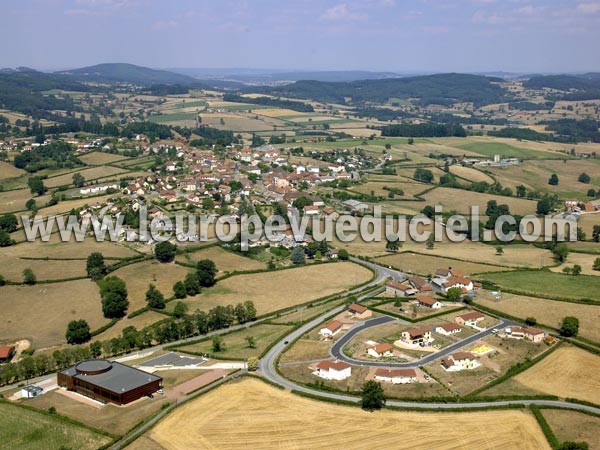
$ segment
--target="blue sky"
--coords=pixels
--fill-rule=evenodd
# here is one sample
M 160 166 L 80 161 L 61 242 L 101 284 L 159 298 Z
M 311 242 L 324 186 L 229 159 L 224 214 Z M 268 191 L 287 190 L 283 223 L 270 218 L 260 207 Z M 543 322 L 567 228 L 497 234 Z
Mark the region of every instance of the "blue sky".
M 0 4 L 1 28 L 0 67 L 27 66 L 42 69 L 69 68 L 105 62 L 126 62 L 153 67 L 236 67 L 294 69 L 357 69 L 411 71 L 486 71 L 551 72 L 600 71 L 600 0 L 344 0 L 340 1 L 290 0 L 3 0 Z

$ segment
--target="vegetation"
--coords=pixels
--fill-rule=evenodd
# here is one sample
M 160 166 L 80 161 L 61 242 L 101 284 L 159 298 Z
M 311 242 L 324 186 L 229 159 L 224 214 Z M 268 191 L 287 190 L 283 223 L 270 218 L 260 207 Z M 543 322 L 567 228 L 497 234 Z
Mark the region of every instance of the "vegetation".
M 66 333 L 66 339 L 69 344 L 81 344 L 86 342 L 90 340 L 91 336 L 89 324 L 84 320 L 74 320 L 68 323 L 68 327 Z
M 576 317 L 568 316 L 563 319 L 560 329 L 561 336 L 570 337 L 577 337 L 579 330 L 579 321 Z
M 154 251 L 157 260 L 164 263 L 173 261 L 178 247 L 174 244 L 172 244 L 168 241 L 163 241 L 156 244 Z
M 367 411 L 371 411 L 378 410 L 385 406 L 386 400 L 383 388 L 382 388 L 381 384 L 373 380 L 369 380 L 362 385 L 361 392 L 361 407 Z
M 127 297 L 127 291 L 125 283 L 123 280 L 115 276 L 109 276 L 98 282 L 102 299 L 102 308 L 104 316 L 108 318 L 119 318 L 124 316 L 129 304 Z

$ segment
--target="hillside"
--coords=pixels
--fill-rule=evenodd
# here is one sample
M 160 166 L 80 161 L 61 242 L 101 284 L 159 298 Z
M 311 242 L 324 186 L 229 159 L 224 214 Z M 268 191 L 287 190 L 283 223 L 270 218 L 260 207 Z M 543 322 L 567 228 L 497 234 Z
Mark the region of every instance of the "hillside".
M 141 85 L 166 84 L 196 84 L 197 80 L 189 76 L 162 70 L 153 69 L 124 63 L 105 63 L 66 71 L 56 72 L 63 75 L 67 75 L 79 81 L 110 83 L 118 82 L 123 83 L 129 83 Z

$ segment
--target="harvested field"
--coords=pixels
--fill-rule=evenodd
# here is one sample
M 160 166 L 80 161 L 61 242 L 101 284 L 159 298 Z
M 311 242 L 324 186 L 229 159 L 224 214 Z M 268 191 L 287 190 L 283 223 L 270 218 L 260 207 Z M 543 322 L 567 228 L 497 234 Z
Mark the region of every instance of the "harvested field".
M 44 205 L 50 200 L 51 196 L 49 195 L 44 195 L 40 197 L 34 196 L 31 194 L 29 189 L 20 189 L 4 192 L 0 192 L 0 214 L 25 210 L 25 204 L 29 199 L 34 198 L 38 205 Z
M 44 184 L 48 187 L 55 187 L 63 185 L 72 185 L 72 178 L 74 173 L 79 173 L 88 181 L 115 175 L 119 174 L 123 174 L 127 172 L 127 170 L 110 166 L 97 166 L 99 167 L 88 168 L 75 172 L 62 175 L 44 180 Z
M 93 239 L 86 239 L 82 242 L 77 242 L 73 241 L 67 243 L 61 242 L 59 234 L 53 234 L 48 242 L 42 242 L 38 240 L 34 242 L 26 242 L 13 246 L 7 247 L 2 249 L 3 254 L 7 256 L 22 257 L 51 258 L 76 258 L 85 259 L 93 252 L 101 252 L 105 258 L 125 258 L 137 256 L 138 253 L 121 244 L 109 242 L 98 242 Z
M 244 300 L 253 300 L 259 315 L 279 310 L 343 291 L 355 285 L 368 281 L 372 277 L 372 273 L 367 269 L 355 264 L 346 262 L 339 262 L 271 272 L 234 276 L 220 282 L 215 286 L 205 290 L 199 295 L 185 301 L 191 309 L 199 308 L 206 310 L 218 305 L 236 304 Z
M 215 246 L 197 251 L 176 256 L 178 261 L 184 263 L 195 263 L 200 260 L 205 259 L 209 259 L 213 261 L 220 273 L 236 271 L 257 270 L 263 270 L 267 268 L 265 264 L 250 258 L 242 256 Z
M 167 318 L 167 316 L 154 311 L 148 311 L 130 319 L 130 318 L 125 317 L 121 319 L 114 325 L 102 333 L 94 337 L 94 340 L 106 340 L 122 336 L 122 331 L 129 326 L 133 326 L 138 330 L 140 330 L 159 321 Z
M 495 301 L 488 292 L 483 291 L 476 297 L 476 303 L 523 319 L 530 317 L 536 318 L 539 323 L 559 328 L 562 320 L 565 316 L 574 316 L 578 318 L 580 322 L 579 335 L 595 341 L 600 342 L 600 327 L 597 326 L 600 319 L 600 306 L 571 303 L 505 293 L 502 294 L 502 301 Z
M 4 161 L 0 161 L 0 180 L 8 178 L 12 178 L 17 177 L 25 173 L 24 169 L 19 169 L 12 165 Z
M 578 224 L 587 235 L 587 239 L 591 239 L 594 225 L 600 225 L 600 213 L 593 214 L 586 214 L 582 216 Z M 600 247 L 599 243 L 595 243 L 597 247 Z
M 496 395 L 500 394 L 511 395 L 526 394 L 531 392 L 554 395 L 566 398 L 574 398 L 600 404 L 600 380 L 598 376 L 600 369 L 600 357 L 576 347 L 562 346 L 551 354 L 527 370 L 506 381 L 488 390 L 484 391 L 484 395 Z
M 451 173 L 460 177 L 464 178 L 473 182 L 485 182 L 489 184 L 493 184 L 494 180 L 488 175 L 477 169 L 469 167 L 465 167 L 457 165 L 452 165 L 449 169 Z
M 277 389 L 258 380 L 246 379 L 239 382 L 227 384 L 175 410 L 145 435 L 167 449 L 200 448 L 247 448 L 249 442 L 256 442 L 260 437 L 269 436 L 268 440 L 261 439 L 261 448 L 328 448 L 333 442 L 346 449 L 363 449 L 366 442 L 377 442 L 377 448 L 408 448 L 446 449 L 455 448 L 495 448 L 548 449 L 548 445 L 535 419 L 528 412 L 513 410 L 464 413 L 434 413 L 383 411 L 373 414 L 355 407 L 341 406 L 300 397 Z M 189 432 L 180 433 L 183 428 Z
M 55 280 L 61 280 L 78 277 L 86 277 L 86 265 L 85 261 L 79 260 L 50 261 L 38 260 L 28 260 L 2 255 L 0 257 L 0 272 L 7 280 L 15 282 L 21 282 L 23 278 L 22 273 L 24 269 L 29 268 L 35 273 L 38 281 Z
M 109 443 L 112 438 L 100 434 L 78 425 L 70 423 L 58 417 L 46 414 L 21 407 L 3 401 L 0 405 L 0 428 L 2 432 L 2 448 L 32 450 L 41 448 L 50 449 L 68 448 L 87 449 L 96 449 Z
M 596 254 L 595 255 L 579 253 L 570 252 L 565 262 L 559 266 L 550 268 L 554 272 L 561 272 L 565 267 L 572 268 L 576 264 L 580 265 L 582 269 L 581 272 L 582 274 L 595 276 L 600 276 L 600 271 L 592 269 L 595 261 L 600 255 Z M 600 246 L 598 246 L 598 250 L 600 251 Z
M 441 257 L 405 252 L 390 255 L 385 257 L 377 258 L 377 262 L 384 265 L 390 265 L 408 273 L 415 273 L 423 275 L 429 275 L 433 273 L 439 268 L 452 268 L 460 271 L 467 275 L 482 272 L 490 272 L 508 270 L 505 268 L 491 265 L 460 261 Z
M 590 446 L 590 450 L 596 450 L 600 448 L 600 418 L 575 411 L 552 409 L 543 409 L 542 413 L 559 442 L 570 441 L 587 442 Z
M 3 312 L 0 329 L 0 340 L 29 339 L 35 349 L 66 343 L 65 334 L 68 322 L 72 320 L 85 319 L 89 324 L 92 331 L 109 322 L 102 314 L 100 294 L 97 285 L 91 281 L 86 279 L 66 282 L 29 286 L 4 286 L 0 288 L 0 302 Z
M 109 164 L 114 162 L 119 161 L 129 160 L 130 158 L 124 156 L 119 154 L 113 154 L 101 152 L 94 152 L 78 157 L 81 161 L 88 165 L 102 165 Z
M 172 287 L 175 282 L 183 280 L 190 269 L 171 263 L 159 263 L 155 261 L 147 261 L 139 263 L 132 264 L 119 269 L 111 274 L 122 278 L 125 282 L 127 287 L 129 303 L 128 313 L 146 306 L 145 294 L 148 288 L 149 284 L 154 284 L 161 293 L 167 298 L 171 297 L 173 293 Z
M 106 202 L 110 199 L 115 199 L 120 197 L 120 194 L 110 194 L 105 196 L 83 198 L 74 200 L 66 200 L 49 207 L 39 209 L 38 214 L 43 217 L 46 217 L 52 215 L 58 215 L 69 212 L 73 209 L 83 208 L 86 205 L 102 204 Z

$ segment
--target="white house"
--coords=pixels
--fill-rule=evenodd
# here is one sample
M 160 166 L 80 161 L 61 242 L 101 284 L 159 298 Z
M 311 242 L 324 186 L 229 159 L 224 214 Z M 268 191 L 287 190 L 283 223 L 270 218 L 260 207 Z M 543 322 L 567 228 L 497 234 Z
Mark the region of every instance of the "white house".
M 458 352 L 453 354 L 448 358 L 442 359 L 441 364 L 443 368 L 447 371 L 457 371 L 475 369 L 481 365 L 477 360 L 475 355 L 469 352 Z
M 457 324 L 466 326 L 473 327 L 477 326 L 477 323 L 485 319 L 485 316 L 481 313 L 477 311 L 472 311 L 474 312 L 467 313 L 456 317 L 455 320 Z
M 443 325 L 435 326 L 434 331 L 437 333 L 444 335 L 448 335 L 460 333 L 463 329 L 457 324 L 445 324 Z
M 319 334 L 324 337 L 331 337 L 335 335 L 341 331 L 342 329 L 342 324 L 339 320 L 333 320 L 328 323 L 322 328 L 320 329 Z
M 433 309 L 437 309 L 442 308 L 443 304 L 437 300 L 432 298 L 425 295 L 418 295 L 417 298 L 418 304 L 421 306 L 427 307 Z
M 368 355 L 378 358 L 381 357 L 388 357 L 393 356 L 393 346 L 389 344 L 385 343 L 379 343 L 368 347 L 367 352 Z
M 351 376 L 351 366 L 345 362 L 337 361 L 331 361 L 327 360 L 321 362 L 317 364 L 316 369 L 313 374 L 327 380 L 343 380 Z
M 385 369 L 381 368 L 376 370 L 375 375 L 375 380 L 394 384 L 405 384 L 417 381 L 415 369 Z

